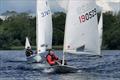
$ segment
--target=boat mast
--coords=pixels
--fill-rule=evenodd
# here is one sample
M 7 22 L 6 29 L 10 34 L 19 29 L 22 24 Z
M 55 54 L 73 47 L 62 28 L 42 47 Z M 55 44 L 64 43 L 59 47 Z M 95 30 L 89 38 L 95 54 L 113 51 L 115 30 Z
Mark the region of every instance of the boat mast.
M 63 56 L 62 56 L 62 65 L 64 65 L 65 62 L 65 38 L 66 38 L 66 34 L 65 33 L 66 31 L 64 31 L 64 44 L 63 44 Z M 67 5 L 67 11 L 66 12 L 67 12 L 67 14 L 68 14 L 69 6 L 71 0 L 69 0 L 68 5 Z M 65 30 L 66 30 L 66 24 L 65 24 Z M 66 16 L 66 20 L 67 20 L 67 17 L 68 15 Z M 67 22 L 67 21 L 66 22 Z
M 65 61 L 65 52 L 63 51 L 62 61 L 62 65 L 64 65 Z

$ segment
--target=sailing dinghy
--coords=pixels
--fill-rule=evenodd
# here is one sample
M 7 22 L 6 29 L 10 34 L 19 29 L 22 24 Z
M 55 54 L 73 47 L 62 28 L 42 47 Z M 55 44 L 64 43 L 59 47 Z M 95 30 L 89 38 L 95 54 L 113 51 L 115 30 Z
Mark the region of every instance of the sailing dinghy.
M 95 0 L 69 0 L 68 10 L 67 14 L 65 30 L 64 42 L 63 57 L 63 64 L 59 66 L 55 66 L 54 68 L 56 72 L 59 71 L 64 73 L 67 72 L 76 72 L 77 70 L 77 68 L 73 66 L 65 65 L 64 66 L 65 55 L 66 53 L 79 54 L 87 54 L 96 55 L 100 55 L 101 51 L 100 53 L 99 38 L 98 28 L 97 17 L 97 11 L 96 7 Z
M 40 62 L 38 60 L 41 58 L 35 54 L 34 54 L 28 57 L 27 58 L 27 63 L 29 63 Z M 31 47 L 28 37 L 26 37 L 25 47 L 26 51 L 28 48 L 31 49 Z
M 51 49 L 52 47 L 52 16 L 50 8 L 47 0 L 37 0 L 37 13 L 36 22 L 37 20 L 36 26 L 37 24 L 36 29 L 36 41 L 37 47 L 36 54 L 31 55 L 33 56 L 27 57 L 27 59 L 29 63 L 40 62 L 43 60 L 41 56 L 42 53 L 46 53 L 44 52 L 48 49 Z
M 30 49 L 31 47 L 28 37 L 26 37 L 25 48 L 26 50 L 29 46 Z

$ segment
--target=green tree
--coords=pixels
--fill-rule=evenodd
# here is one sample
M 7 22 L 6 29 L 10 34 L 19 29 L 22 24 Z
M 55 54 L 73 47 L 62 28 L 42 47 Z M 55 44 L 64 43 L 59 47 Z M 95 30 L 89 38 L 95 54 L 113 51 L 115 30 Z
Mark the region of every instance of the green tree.
M 27 13 L 20 13 L 12 14 L 12 16 L 10 12 L 9 14 L 11 15 L 8 15 L 7 13 L 7 17 L 0 26 L 0 35 L 4 35 L 3 38 L 4 38 L 8 37 L 6 38 L 10 41 L 9 42 L 8 44 L 4 43 L 0 46 L 0 47 L 4 47 L 2 45 L 6 44 L 7 45 L 11 45 L 7 47 L 11 48 L 9 47 L 11 46 L 21 46 L 22 44 L 22 47 L 25 43 L 25 37 L 27 36 L 31 39 L 35 38 L 35 26 L 36 26 L 35 23 L 35 18 L 31 16 Z M 3 41 L 5 40 L 1 39 L 2 41 L 0 42 L 5 42 Z M 35 39 L 32 41 L 34 42 Z M 32 43 L 34 44 L 36 43 Z
M 62 12 L 57 12 L 59 13 L 55 13 L 53 16 L 53 21 L 52 19 L 53 23 L 53 45 L 63 45 L 64 33 L 65 24 L 66 14 Z

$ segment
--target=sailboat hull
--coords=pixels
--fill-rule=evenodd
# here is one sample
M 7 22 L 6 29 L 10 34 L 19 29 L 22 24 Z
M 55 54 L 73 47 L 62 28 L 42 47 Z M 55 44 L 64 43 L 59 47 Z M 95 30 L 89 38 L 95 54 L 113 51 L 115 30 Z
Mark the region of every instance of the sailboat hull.
M 73 66 L 63 65 L 59 65 L 51 67 L 53 68 L 55 73 L 74 73 L 78 71 L 78 69 L 77 68 Z
M 28 57 L 27 58 L 27 62 L 30 63 L 38 63 L 42 61 L 42 59 L 40 55 L 36 54 L 32 55 Z

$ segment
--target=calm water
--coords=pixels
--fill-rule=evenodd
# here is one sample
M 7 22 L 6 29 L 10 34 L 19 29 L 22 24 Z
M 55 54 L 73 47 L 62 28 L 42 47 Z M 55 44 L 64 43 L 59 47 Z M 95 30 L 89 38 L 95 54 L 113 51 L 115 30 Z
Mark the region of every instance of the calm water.
M 66 60 L 67 60 L 69 65 L 73 65 L 79 68 L 81 70 L 76 73 L 58 74 L 53 73 L 55 74 L 47 73 L 49 72 L 44 70 L 38 69 L 36 69 L 32 67 L 26 63 L 26 59 L 24 53 L 24 51 L 0 51 L 0 80 L 120 80 L 120 51 L 118 50 L 106 50 L 102 51 L 102 57 L 87 55 L 75 55 L 67 54 L 66 56 Z M 56 51 L 57 55 L 60 57 L 62 57 L 62 52 L 60 51 Z

